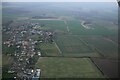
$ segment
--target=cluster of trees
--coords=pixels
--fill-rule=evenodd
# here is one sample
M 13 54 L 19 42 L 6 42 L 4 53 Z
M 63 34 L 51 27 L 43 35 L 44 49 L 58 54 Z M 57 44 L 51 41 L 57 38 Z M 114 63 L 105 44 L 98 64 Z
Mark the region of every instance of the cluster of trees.
M 35 16 L 31 18 L 36 19 L 46 19 L 51 18 L 55 18 L 55 17 L 43 16 Z

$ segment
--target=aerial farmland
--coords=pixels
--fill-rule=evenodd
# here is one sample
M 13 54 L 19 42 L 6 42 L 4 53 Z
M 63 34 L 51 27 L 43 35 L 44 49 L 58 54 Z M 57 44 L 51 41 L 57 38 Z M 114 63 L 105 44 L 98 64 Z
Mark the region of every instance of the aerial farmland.
M 114 12 L 117 11 L 117 3 L 112 2 L 110 3 L 99 3 L 95 2 L 91 3 L 63 3 L 39 3 L 33 2 L 23 3 L 25 2 L 14 3 L 10 2 L 10 3 L 3 2 L 3 7 L 2 9 L 3 13 L 2 17 L 3 19 L 2 27 L 3 25 L 2 36 L 2 70 L 3 68 L 2 75 L 3 79 L 9 78 L 16 79 L 31 79 L 36 78 L 41 79 L 47 79 L 51 78 L 56 79 L 64 78 L 65 79 L 70 78 L 74 80 L 76 78 L 80 79 L 83 78 L 98 78 L 102 79 L 113 78 L 117 78 L 118 76 L 117 69 L 118 71 L 118 48 L 119 50 L 118 43 L 118 32 L 117 13 Z M 111 66 L 109 71 L 106 68 L 107 63 L 110 67 Z

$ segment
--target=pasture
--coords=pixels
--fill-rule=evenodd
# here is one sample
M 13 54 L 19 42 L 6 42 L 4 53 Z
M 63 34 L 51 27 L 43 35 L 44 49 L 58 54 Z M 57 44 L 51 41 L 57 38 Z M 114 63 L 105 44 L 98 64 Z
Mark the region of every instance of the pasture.
M 42 56 L 60 56 L 60 53 L 57 47 L 56 43 L 40 43 L 42 44 L 38 45 L 38 48 L 40 48 L 42 53 Z
M 106 74 L 106 77 L 115 78 L 117 78 L 119 76 L 118 71 L 119 67 L 118 69 L 118 61 L 117 60 L 107 59 L 106 59 L 92 58 L 93 62 L 97 65 L 104 74 Z
M 84 39 L 83 40 L 93 47 L 95 47 L 98 51 L 99 49 L 99 52 L 103 55 L 105 56 L 103 57 L 110 58 L 117 58 L 118 54 L 118 46 L 115 44 L 117 43 L 115 43 L 109 39 L 108 38 L 104 38 L 100 36 L 85 36 L 80 38 Z
M 92 27 L 91 25 L 89 26 L 93 29 L 87 29 L 82 26 L 80 21 L 78 20 L 74 20 L 70 21 L 67 21 L 67 23 L 69 27 L 70 33 L 74 35 L 110 35 L 115 34 L 115 32 L 108 29 L 104 26 L 99 25 L 95 24 L 92 24 Z
M 69 78 L 67 77 L 72 78 L 102 78 L 103 76 L 102 74 L 95 66 L 91 61 L 90 59 L 86 58 L 71 58 L 55 57 L 41 57 L 36 64 L 36 68 L 40 68 L 41 70 L 41 78 Z
M 92 57 L 100 57 L 100 55 L 90 47 L 82 41 L 79 37 L 80 36 L 66 35 L 62 36 L 64 35 L 57 35 L 57 36 L 56 40 L 55 40 L 61 51 L 64 57 L 65 56 L 70 56 L 79 57 L 83 56 Z

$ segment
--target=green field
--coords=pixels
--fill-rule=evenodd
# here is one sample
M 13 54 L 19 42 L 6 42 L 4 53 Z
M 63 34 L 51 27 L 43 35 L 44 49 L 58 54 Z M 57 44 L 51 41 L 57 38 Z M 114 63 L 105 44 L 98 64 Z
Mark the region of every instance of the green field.
M 16 46 L 15 45 L 10 47 L 8 47 L 8 46 L 3 44 L 2 47 L 2 53 L 5 54 L 14 54 L 15 50 L 16 50 Z
M 10 56 L 9 56 L 2 54 L 2 78 L 12 78 L 13 76 L 13 74 L 11 74 L 7 73 L 13 61 L 13 58 Z
M 116 34 L 115 32 L 108 29 L 103 26 L 94 24 L 93 23 L 91 27 L 95 29 L 87 29 L 82 26 L 80 21 L 78 20 L 76 20 L 66 21 L 66 25 L 64 21 L 60 20 L 32 20 L 30 21 L 37 22 L 38 22 L 42 24 L 46 24 L 42 27 L 41 27 L 42 29 L 51 30 L 57 33 L 53 36 L 55 36 L 55 41 L 58 47 L 56 48 L 54 44 L 42 44 L 41 47 L 44 56 L 59 56 L 60 51 L 61 52 L 63 56 L 82 57 L 84 56 L 91 57 L 102 57 L 100 56 L 109 57 L 117 57 L 117 45 L 110 41 L 101 37 L 95 37 L 98 36 L 112 36 Z M 69 31 L 67 30 L 67 26 L 68 24 Z M 58 34 L 60 33 L 68 33 L 66 34 Z M 82 36 L 84 37 L 81 37 Z
M 7 66 L 11 64 L 13 60 L 14 59 L 10 56 L 9 56 L 2 54 L 2 66 Z
M 87 29 L 82 26 L 80 21 L 76 20 L 71 20 L 73 21 L 67 21 L 68 27 L 69 25 L 70 32 L 71 34 L 76 35 L 110 35 L 115 34 L 115 31 L 112 31 L 106 28 L 104 27 L 106 26 L 95 25 L 97 24 L 92 24 L 92 26 L 91 27 L 95 29 Z
M 90 47 L 82 41 L 79 37 L 80 36 L 66 35 L 62 36 L 64 35 L 57 35 L 57 36 L 56 40 L 55 40 L 61 51 L 64 56 L 73 56 L 77 57 L 78 55 L 78 57 L 82 56 L 86 56 L 89 57 L 87 56 L 91 57 L 89 56 L 94 57 L 99 57 L 100 55 Z
M 117 58 L 118 54 L 118 48 L 116 43 L 108 39 L 104 38 L 100 36 L 83 36 L 85 37 L 80 37 L 90 45 L 94 47 L 98 50 L 99 50 L 102 55 L 104 55 L 104 57 L 113 58 Z
M 39 58 L 38 62 L 36 63 L 36 67 L 41 69 L 41 78 L 66 78 L 64 77 L 75 78 L 73 77 L 78 78 L 100 78 L 104 76 L 101 74 L 101 73 L 95 66 L 91 61 L 90 59 L 86 58 L 63 58 L 53 57 L 55 58 L 51 57 L 51 58 L 46 57 L 42 58 L 43 57 Z
M 41 28 L 42 29 L 48 30 L 47 29 L 53 30 L 57 32 L 64 33 L 68 33 L 67 26 L 66 26 L 67 23 L 69 30 L 71 32 L 68 32 L 72 34 L 75 35 L 116 35 L 117 34 L 116 30 L 112 30 L 108 28 L 110 27 L 107 28 L 105 25 L 101 25 L 93 23 L 90 27 L 95 29 L 87 29 L 85 28 L 81 25 L 81 21 L 79 20 L 67 20 L 65 25 L 64 21 L 62 20 L 30 20 L 33 22 L 38 22 L 46 25 Z
M 36 22 L 46 25 L 40 28 L 42 29 L 46 29 L 47 31 L 47 29 L 52 30 L 56 32 L 65 33 L 67 32 L 67 29 L 65 24 L 64 21 L 60 20 L 31 20 L 32 22 Z
M 57 47 L 56 43 L 42 43 L 38 46 L 41 50 L 42 54 L 42 56 L 60 56 L 60 53 Z

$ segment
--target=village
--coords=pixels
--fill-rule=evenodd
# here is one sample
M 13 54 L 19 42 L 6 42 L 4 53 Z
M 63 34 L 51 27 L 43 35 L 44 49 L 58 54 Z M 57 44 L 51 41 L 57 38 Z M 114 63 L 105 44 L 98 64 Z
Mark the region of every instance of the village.
M 50 31 L 46 30 L 44 30 L 40 29 L 41 25 L 43 26 L 43 24 L 41 24 L 33 22 L 22 22 L 24 23 L 20 22 L 16 23 L 13 22 L 10 26 L 9 24 L 9 29 L 3 29 L 3 32 L 8 35 L 11 35 L 8 40 L 3 42 L 4 45 L 7 45 L 8 49 L 9 48 L 13 46 L 17 47 L 16 48 L 15 51 L 12 56 L 14 56 L 14 60 L 8 71 L 9 74 L 14 74 L 14 78 L 17 79 L 29 79 L 40 78 L 41 70 L 41 69 L 35 67 L 35 64 L 39 58 L 40 56 L 41 58 L 42 54 L 40 48 L 39 48 L 36 46 L 41 44 L 39 43 L 51 43 L 52 45 L 53 39 L 53 35 L 54 33 Z M 35 38 L 34 37 L 34 36 L 38 38 L 37 39 Z M 11 55 L 10 53 L 9 55 Z

